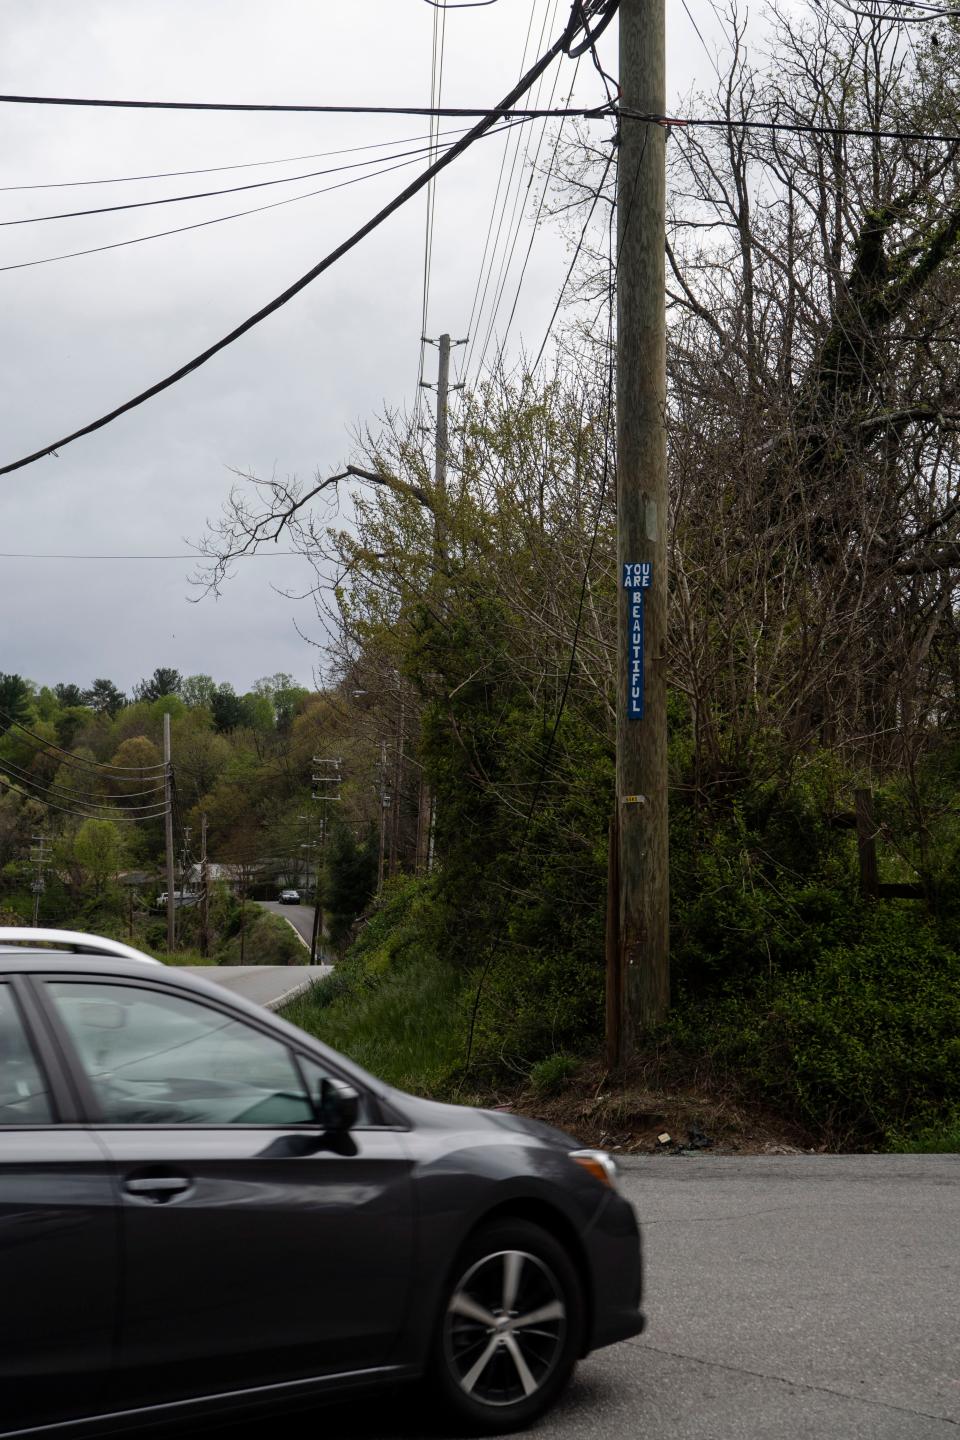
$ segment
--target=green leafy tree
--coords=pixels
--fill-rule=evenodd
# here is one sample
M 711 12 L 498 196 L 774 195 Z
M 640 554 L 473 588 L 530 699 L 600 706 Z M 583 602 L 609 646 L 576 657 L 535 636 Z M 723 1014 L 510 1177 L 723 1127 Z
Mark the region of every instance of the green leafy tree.
M 148 679 L 141 680 L 134 688 L 135 699 L 146 701 L 155 701 L 164 697 L 180 694 L 182 683 L 180 672 L 176 668 L 158 667 Z
M 216 682 L 207 674 L 196 674 L 186 677 L 183 681 L 180 689 L 180 693 L 187 706 L 192 709 L 201 708 L 211 709 L 217 690 Z
M 92 708 L 99 715 L 115 716 L 126 704 L 126 696 L 112 681 L 106 678 L 97 678 L 84 696 L 84 702 Z
M 18 674 L 0 672 L 0 734 L 4 733 L 12 724 L 23 724 L 29 720 L 31 712 L 32 688 L 29 683 Z
M 113 881 L 120 867 L 123 851 L 123 840 L 119 829 L 112 821 L 104 819 L 88 819 L 82 823 L 74 838 L 73 849 L 75 860 L 82 869 L 96 896 L 102 896 L 109 883 Z
M 54 688 L 54 692 L 61 707 L 66 709 L 83 706 L 86 702 L 84 695 L 80 687 L 72 683 L 57 683 Z
M 228 733 L 246 724 L 246 714 L 243 701 L 235 692 L 232 685 L 224 681 L 217 688 L 210 704 L 216 729 L 222 733 Z

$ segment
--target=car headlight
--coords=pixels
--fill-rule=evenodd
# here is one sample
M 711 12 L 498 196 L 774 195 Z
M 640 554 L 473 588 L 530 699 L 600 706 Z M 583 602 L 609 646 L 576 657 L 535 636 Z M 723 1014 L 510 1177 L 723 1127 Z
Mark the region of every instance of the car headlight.
M 569 1158 L 610 1189 L 617 1190 L 617 1169 L 615 1161 L 607 1152 L 591 1149 L 578 1150 L 570 1153 Z

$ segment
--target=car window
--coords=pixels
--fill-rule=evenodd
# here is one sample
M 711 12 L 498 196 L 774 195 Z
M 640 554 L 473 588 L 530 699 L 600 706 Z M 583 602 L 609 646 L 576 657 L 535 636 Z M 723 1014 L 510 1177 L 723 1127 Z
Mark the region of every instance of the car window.
M 0 1125 L 34 1125 L 51 1123 L 53 1117 L 45 1083 L 29 1042 L 11 987 L 6 983 L 0 983 Z
M 74 981 L 48 981 L 48 987 L 89 1078 L 106 1123 L 132 1125 L 261 1125 L 280 1127 L 311 1122 L 315 1116 L 298 1069 L 286 1045 L 212 1007 L 192 1000 L 133 985 Z

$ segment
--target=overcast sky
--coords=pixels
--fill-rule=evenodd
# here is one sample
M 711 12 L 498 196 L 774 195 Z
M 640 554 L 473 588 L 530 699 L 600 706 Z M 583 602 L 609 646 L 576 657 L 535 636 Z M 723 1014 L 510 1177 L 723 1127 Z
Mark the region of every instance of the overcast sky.
M 419 198 L 285 308 L 189 378 L 106 429 L 0 481 L 0 552 L 103 554 L 181 554 L 220 510 L 234 469 L 302 475 L 330 469 L 350 453 L 350 427 L 415 397 L 421 327 L 424 201 Z M 214 341 L 309 268 L 417 173 L 409 169 L 255 215 L 102 253 L 0 273 L 0 463 L 37 449 L 125 400 Z M 421 0 L 32 0 L 1 0 L 0 91 L 5 93 L 292 103 L 428 104 L 434 10 Z M 310 629 L 312 609 L 275 593 L 308 583 L 310 569 L 296 557 L 243 561 L 221 600 L 190 604 L 189 562 L 0 559 L 0 667 L 48 684 L 106 676 L 125 689 L 160 664 L 210 673 L 244 691 L 259 676 L 285 669 L 309 685 L 319 656 L 298 636 L 293 620 Z M 136 183 L 20 191 L 8 188 L 244 164 L 422 137 L 427 122 L 408 118 L 110 111 L 2 105 L 0 114 L 0 218 L 4 221 L 273 179 L 367 158 L 354 155 Z M 450 105 L 492 105 L 516 82 L 533 20 L 526 65 L 563 28 L 568 0 L 503 0 L 447 15 L 443 99 Z M 438 186 L 428 334 L 466 334 L 505 138 L 485 139 L 448 171 Z M 0 228 L 0 267 L 120 241 L 298 195 L 358 172 L 123 213 Z M 559 235 L 539 234 L 510 342 L 539 345 L 568 261 Z M 669 0 L 669 96 L 713 79 L 709 60 L 679 0 Z M 584 62 L 575 94 L 585 105 L 603 101 L 600 77 Z M 689 1 L 708 44 L 718 37 L 712 10 L 700 0 Z M 616 71 L 613 28 L 604 44 L 608 67 Z M 568 92 L 574 67 L 564 60 L 559 90 Z

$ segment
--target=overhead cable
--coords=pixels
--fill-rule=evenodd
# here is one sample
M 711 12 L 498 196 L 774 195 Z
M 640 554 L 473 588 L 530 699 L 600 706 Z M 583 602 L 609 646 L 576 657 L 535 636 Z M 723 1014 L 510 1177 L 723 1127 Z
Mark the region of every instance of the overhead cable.
M 0 720 L 5 721 L 10 728 L 15 728 L 35 741 L 40 745 L 63 756 L 73 764 L 85 766 L 104 773 L 111 771 L 130 772 L 139 777 L 154 771 L 160 771 L 166 768 L 162 762 L 154 765 L 120 766 L 93 761 L 81 756 L 76 755 L 51 741 L 37 734 L 4 712 L 0 710 Z
M 514 108 L 514 101 L 506 100 L 493 111 L 479 107 L 453 107 L 281 104 L 156 101 L 0 94 L 0 103 L 49 106 L 230 112 L 302 113 L 404 116 L 477 119 L 536 118 L 557 114 L 589 118 L 596 113 L 596 107 L 581 107 L 560 111 Z M 563 48 L 556 53 L 575 54 Z
M 497 107 L 489 111 L 443 155 L 350 236 L 285 290 L 215 343 L 157 382 L 99 418 L 23 457 L 0 468 L 0 474 L 10 473 L 58 451 L 68 444 L 107 425 L 180 381 L 285 305 L 426 187 L 435 176 L 454 162 L 477 140 L 493 128 L 504 114 L 509 114 L 518 99 L 525 95 L 559 55 L 568 53 L 581 28 L 582 3 L 578 1 L 562 34 Z M 615 8 L 616 0 L 609 0 L 611 8 Z
M 437 147 L 433 143 L 408 151 L 400 151 L 388 156 L 378 156 L 310 172 L 303 172 L 296 175 L 280 177 L 212 190 L 90 208 L 79 210 L 5 220 L 0 220 L 0 228 L 91 216 L 193 201 L 294 183 L 304 180 L 399 160 L 409 157 L 418 158 L 425 154 L 434 152 Z
M 81 819 L 99 818 L 83 811 L 61 805 L 32 793 L 26 792 L 15 784 L 6 780 L 0 774 L 0 786 L 24 800 L 33 801 L 47 808 Z M 139 818 L 160 818 L 158 816 L 138 817 Z M 166 814 L 165 807 L 159 814 Z M 120 812 L 114 812 L 115 816 Z
M 113 799 L 106 800 L 101 796 L 96 796 L 88 792 L 78 792 L 50 781 L 45 781 L 35 776 L 27 769 L 4 757 L 0 757 L 0 767 L 10 772 L 17 781 L 35 786 L 47 793 L 95 808 L 114 810 L 118 808 Z M 115 797 L 116 802 L 127 798 L 134 799 L 163 792 L 164 782 L 159 785 L 127 795 Z M 119 806 L 125 813 L 129 810 L 153 810 L 159 802 L 153 801 L 130 807 Z
M 619 106 L 615 113 L 624 119 L 657 124 L 664 127 L 681 129 L 702 127 L 726 130 L 739 129 L 772 132 L 782 132 L 840 137 L 905 140 L 960 145 L 960 133 L 948 133 L 823 124 L 814 122 L 795 122 L 776 120 L 763 121 L 732 117 L 706 117 L 668 116 L 634 110 Z
M 376 149 L 383 150 L 395 146 L 429 141 L 429 136 L 411 136 L 322 152 L 310 152 L 293 156 L 181 170 L 79 180 L 11 185 L 0 185 L 0 193 L 6 193 L 63 188 L 72 188 L 141 182 L 154 180 L 259 168 L 320 158 L 326 159 Z M 440 132 L 441 137 L 460 134 L 460 128 Z
M 297 203 L 304 200 L 348 188 L 366 181 L 378 179 L 385 175 L 417 163 L 416 159 L 408 159 L 386 166 L 379 170 L 373 171 L 290 197 L 184 225 L 100 245 L 0 266 L 0 273 L 44 265 L 127 247 L 200 229 Z M 523 121 L 512 121 L 511 125 L 527 123 Z

